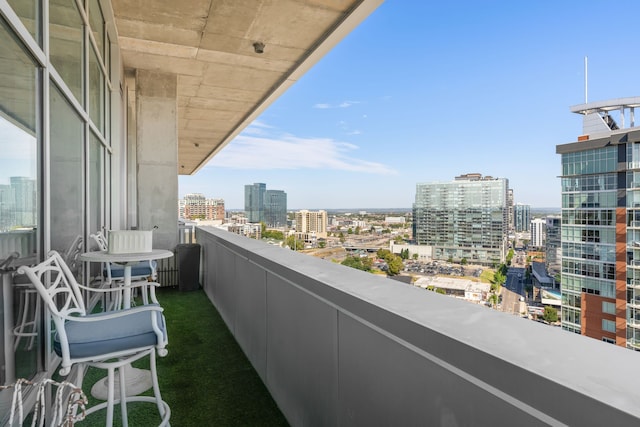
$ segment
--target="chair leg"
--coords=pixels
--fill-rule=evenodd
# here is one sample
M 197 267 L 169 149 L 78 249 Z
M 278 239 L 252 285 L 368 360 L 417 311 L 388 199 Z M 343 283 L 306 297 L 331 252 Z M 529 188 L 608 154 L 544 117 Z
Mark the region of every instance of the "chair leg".
M 105 426 L 108 427 L 112 427 L 113 423 L 114 398 L 114 379 L 115 381 L 114 369 L 116 368 L 110 367 L 107 370 L 108 374 L 107 383 L 108 390 L 107 391 L 107 412 L 106 417 L 107 415 Z
M 164 417 L 165 413 L 165 409 L 163 401 L 161 396 L 157 374 L 156 355 L 155 349 L 150 354 L 150 368 L 155 399 L 156 399 L 156 403 L 161 417 Z
M 127 401 L 126 386 L 125 370 L 123 366 L 118 368 L 119 378 L 119 385 L 120 401 L 122 421 L 122 427 L 128 427 Z

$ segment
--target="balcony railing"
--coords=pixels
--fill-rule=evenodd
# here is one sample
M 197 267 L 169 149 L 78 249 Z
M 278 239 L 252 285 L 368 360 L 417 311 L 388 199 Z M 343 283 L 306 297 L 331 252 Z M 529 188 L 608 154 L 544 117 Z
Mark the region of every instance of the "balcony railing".
M 640 422 L 640 388 L 640 372 L 629 368 L 640 360 L 635 352 L 455 299 L 212 228 L 196 228 L 197 242 L 202 245 L 202 286 L 291 425 L 440 425 L 444 422 L 457 425 L 473 425 L 486 420 L 505 420 L 505 424 L 630 425 Z

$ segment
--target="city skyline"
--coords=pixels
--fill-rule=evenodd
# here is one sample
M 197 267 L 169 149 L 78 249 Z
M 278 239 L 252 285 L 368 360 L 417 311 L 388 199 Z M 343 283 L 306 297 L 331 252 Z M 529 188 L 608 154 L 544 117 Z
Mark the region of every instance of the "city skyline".
M 225 199 L 228 209 L 242 209 L 243 186 L 247 182 L 266 182 L 287 192 L 291 208 L 324 209 L 353 208 L 411 208 L 418 182 L 447 181 L 450 176 L 473 172 L 509 179 L 515 202 L 542 208 L 560 208 L 560 158 L 555 152 L 555 145 L 575 141 L 582 131 L 582 117 L 569 111 L 571 106 L 585 102 L 584 57 L 589 57 L 588 101 L 635 96 L 636 56 L 628 54 L 632 42 L 611 43 L 608 37 L 577 37 L 586 29 L 602 26 L 602 5 L 594 1 L 553 3 L 544 1 L 532 4 L 519 2 L 504 4 L 385 2 L 196 175 L 180 177 L 180 195 L 197 192 Z M 640 4 L 628 0 L 615 5 L 629 16 L 640 13 Z

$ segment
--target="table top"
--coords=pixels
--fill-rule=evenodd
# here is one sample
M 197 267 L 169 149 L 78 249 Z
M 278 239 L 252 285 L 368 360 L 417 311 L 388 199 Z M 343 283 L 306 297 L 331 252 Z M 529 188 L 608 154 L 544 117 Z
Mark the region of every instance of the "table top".
M 78 258 L 83 261 L 96 262 L 111 262 L 123 264 L 148 260 L 153 260 L 173 257 L 174 253 L 171 251 L 163 249 L 154 249 L 150 252 L 128 253 L 110 253 L 107 251 L 93 251 L 80 254 Z

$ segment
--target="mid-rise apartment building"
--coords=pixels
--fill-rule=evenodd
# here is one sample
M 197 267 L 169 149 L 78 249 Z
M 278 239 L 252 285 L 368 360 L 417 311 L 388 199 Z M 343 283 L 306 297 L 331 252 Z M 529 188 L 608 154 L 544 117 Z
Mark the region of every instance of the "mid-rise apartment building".
M 203 194 L 196 193 L 185 194 L 184 198 L 179 201 L 179 216 L 186 219 L 222 220 L 224 220 L 225 216 L 225 204 L 223 199 L 206 198 Z
M 469 263 L 489 265 L 505 261 L 508 238 L 508 208 L 507 204 L 508 180 L 503 178 L 495 178 L 478 174 L 467 174 L 456 177 L 452 182 L 417 183 L 415 202 L 413 206 L 413 233 L 416 244 L 433 246 L 433 259 L 460 261 L 465 258 Z
M 542 218 L 534 218 L 531 222 L 530 228 L 531 232 L 531 240 L 530 242 L 531 246 L 538 248 L 543 248 L 545 243 L 545 230 L 546 220 Z
M 557 146 L 556 151 L 562 157 L 562 227 L 561 231 L 562 253 L 562 327 L 566 330 L 638 350 L 640 346 L 640 130 L 634 126 L 634 110 L 640 103 L 640 96 L 583 104 L 571 108 L 572 112 L 583 115 L 583 134 L 574 142 Z
M 301 235 L 313 234 L 317 238 L 327 238 L 327 222 L 328 224 L 327 212 L 323 210 L 315 211 L 301 210 L 295 213 L 295 228 L 296 234 L 303 234 Z

